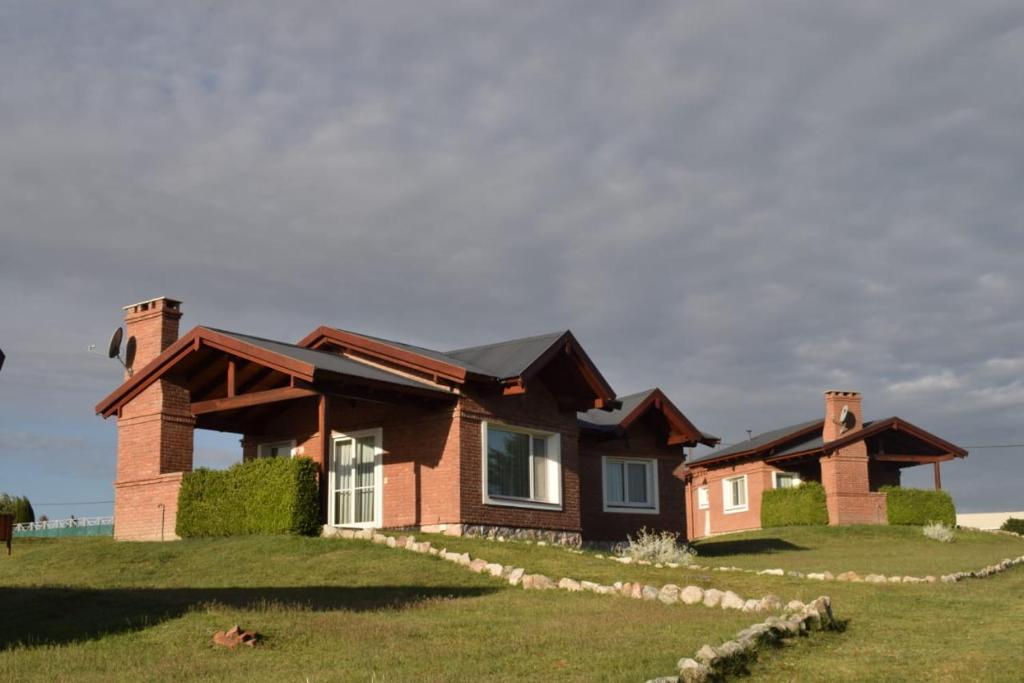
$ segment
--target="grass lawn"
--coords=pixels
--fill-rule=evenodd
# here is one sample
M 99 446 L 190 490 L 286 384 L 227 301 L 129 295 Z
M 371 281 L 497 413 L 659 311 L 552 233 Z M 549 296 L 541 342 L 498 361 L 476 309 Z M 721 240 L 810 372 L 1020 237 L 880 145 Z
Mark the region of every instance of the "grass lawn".
M 673 673 L 677 658 L 693 654 L 703 643 L 718 643 L 759 618 L 752 615 L 702 607 L 671 606 L 586 593 L 527 591 L 430 556 L 378 546 L 365 541 L 279 537 L 254 537 L 159 544 L 117 544 L 103 538 L 18 540 L 13 557 L 0 559 L 0 680 L 208 680 L 353 681 L 570 680 L 640 681 Z M 807 601 L 823 593 L 832 595 L 837 616 L 848 623 L 843 634 L 818 634 L 760 656 L 750 680 L 891 681 L 1021 681 L 1024 567 L 991 578 L 950 585 L 882 585 L 823 582 L 731 572 L 707 572 L 620 564 L 551 547 L 460 538 L 418 535 L 448 548 L 549 575 L 610 583 L 617 580 L 704 585 L 733 590 L 748 598 L 771 593 Z M 1024 554 L 1024 542 L 1011 537 L 968 534 L 950 546 L 918 539 L 911 530 L 876 527 L 868 529 L 786 529 L 710 540 L 705 544 L 772 539 L 770 553 L 740 544 L 714 558 L 713 564 L 785 568 L 927 573 L 976 568 L 1000 558 Z M 236 623 L 265 635 L 264 646 L 232 652 L 212 648 L 210 634 Z
M 749 615 L 697 607 L 672 606 L 580 593 L 526 591 L 435 558 L 354 541 L 284 537 L 254 537 L 159 544 L 116 544 L 109 539 L 26 539 L 16 542 L 13 557 L 0 559 L 0 680 L 34 681 L 189 680 L 372 681 L 504 679 L 637 681 L 673 672 L 676 660 L 707 642 L 720 642 L 753 621 Z M 211 633 L 236 623 L 265 635 L 264 646 L 232 652 L 211 647 Z
M 1024 622 L 1024 568 L 1018 567 L 995 577 L 952 584 L 879 585 L 826 582 L 728 572 L 709 572 L 620 564 L 588 554 L 576 555 L 559 548 L 471 539 L 420 535 L 421 538 L 500 563 L 514 563 L 556 578 L 563 576 L 604 582 L 637 581 L 659 585 L 670 582 L 734 590 L 745 597 L 760 597 L 768 593 L 808 601 L 824 593 L 832 596 L 837 616 L 848 623 L 844 633 L 818 635 L 782 649 L 765 653 L 752 672 L 752 680 L 879 681 L 1024 681 L 1021 626 Z M 743 543 L 730 546 L 742 550 L 742 555 L 723 554 L 700 560 L 714 565 L 799 568 L 803 571 L 828 568 L 831 562 L 865 573 L 875 566 L 888 573 L 938 574 L 958 569 L 977 569 L 996 560 L 1024 554 L 1024 539 L 973 532 L 961 533 L 956 543 L 944 544 L 925 539 L 919 530 L 882 527 L 846 528 L 792 528 L 737 535 L 713 541 L 722 551 L 730 541 L 771 539 L 772 551 L 759 556 Z M 780 547 L 799 547 L 791 550 L 801 561 L 790 560 Z
M 700 564 L 715 566 L 723 565 L 757 569 L 780 568 L 805 572 L 829 571 L 836 574 L 846 571 L 914 576 L 934 575 L 978 569 L 1006 558 L 1024 555 L 1024 538 L 958 529 L 954 543 L 941 543 L 925 538 L 920 527 L 882 526 L 849 526 L 832 528 L 814 527 L 794 527 L 738 533 L 716 538 L 711 538 L 695 543 Z

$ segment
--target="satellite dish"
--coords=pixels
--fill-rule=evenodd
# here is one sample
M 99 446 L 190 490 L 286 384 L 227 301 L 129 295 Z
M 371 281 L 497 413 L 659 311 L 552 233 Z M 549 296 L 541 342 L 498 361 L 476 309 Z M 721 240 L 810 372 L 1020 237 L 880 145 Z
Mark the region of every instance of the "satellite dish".
M 123 331 L 121 327 L 118 327 L 111 336 L 108 348 L 108 357 L 112 359 L 120 356 L 120 348 L 123 337 Z
M 137 347 L 136 338 L 133 336 L 126 341 L 124 364 L 130 374 L 132 371 L 133 365 L 136 354 Z
M 856 423 L 856 417 L 849 409 L 849 407 L 844 405 L 837 421 L 841 427 L 841 431 L 845 431 L 853 428 Z
M 5 358 L 5 354 L 3 352 L 1 348 L 0 351 L 0 369 L 2 369 Z

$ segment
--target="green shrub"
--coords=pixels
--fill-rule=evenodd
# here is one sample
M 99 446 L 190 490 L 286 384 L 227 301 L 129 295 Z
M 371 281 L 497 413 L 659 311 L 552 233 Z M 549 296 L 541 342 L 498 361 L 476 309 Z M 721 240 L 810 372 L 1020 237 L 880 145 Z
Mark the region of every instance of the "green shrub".
M 179 494 L 176 530 L 180 537 L 245 535 L 254 534 L 296 534 L 315 535 L 319 529 L 319 499 L 316 464 L 308 458 L 264 458 L 237 464 L 226 470 L 198 469 L 184 476 Z
M 1024 519 L 1010 517 L 1004 522 L 1000 528 L 1002 530 L 1024 535 Z
M 14 514 L 14 523 L 26 523 L 35 521 L 35 515 L 31 504 L 28 498 L 23 496 L 17 497 L 12 496 L 6 493 L 0 493 L 0 514 Z
M 953 528 L 956 524 L 956 512 L 952 498 L 946 491 L 936 490 L 904 488 L 895 486 L 884 486 L 879 490 L 887 494 L 888 523 L 895 525 L 909 525 L 922 526 L 934 522 L 941 523 Z
M 791 526 L 828 525 L 828 514 L 825 490 L 819 482 L 809 481 L 792 488 L 781 488 L 765 491 L 762 496 L 761 511 L 761 524 L 763 528 Z

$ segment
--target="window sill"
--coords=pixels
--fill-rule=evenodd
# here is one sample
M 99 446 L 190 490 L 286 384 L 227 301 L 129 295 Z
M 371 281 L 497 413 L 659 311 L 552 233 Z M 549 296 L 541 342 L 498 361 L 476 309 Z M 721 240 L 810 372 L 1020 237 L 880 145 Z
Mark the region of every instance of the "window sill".
M 561 503 L 547 503 L 543 502 L 518 499 L 506 499 L 489 497 L 484 500 L 484 504 L 490 506 L 511 507 L 549 511 L 556 512 L 560 512 L 563 510 Z
M 658 515 L 660 512 L 658 507 L 633 507 L 623 506 L 621 507 L 604 505 L 602 509 L 606 513 L 644 514 L 653 515 Z
M 741 506 L 743 507 L 730 508 L 722 510 L 724 514 L 733 514 L 745 512 L 749 510 L 749 506 Z

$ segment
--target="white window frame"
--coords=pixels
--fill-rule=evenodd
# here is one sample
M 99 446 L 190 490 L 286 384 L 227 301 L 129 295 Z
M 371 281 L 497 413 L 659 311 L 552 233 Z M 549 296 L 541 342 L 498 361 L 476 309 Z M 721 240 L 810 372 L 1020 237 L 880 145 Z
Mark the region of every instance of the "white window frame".
M 698 509 L 703 510 L 709 509 L 710 505 L 709 492 L 709 488 L 706 486 L 698 486 L 697 491 Z
M 723 500 L 723 512 L 726 514 L 732 514 L 749 511 L 749 493 L 748 478 L 746 474 L 721 479 L 722 480 Z M 743 480 L 744 500 L 745 502 L 741 505 L 736 505 L 732 500 L 731 481 Z
M 779 481 L 780 476 L 786 476 L 795 478 L 795 483 L 792 488 L 799 487 L 803 482 L 798 473 L 792 472 L 775 471 L 773 474 L 773 488 L 777 489 L 780 488 Z
M 562 489 L 561 437 L 559 432 L 550 432 L 495 422 L 481 421 L 481 447 L 482 494 L 483 504 L 488 505 L 559 511 L 563 510 Z M 488 470 L 488 434 L 490 426 L 505 431 L 530 435 L 531 463 L 529 469 L 530 491 L 534 490 L 533 444 L 532 437 L 547 438 L 547 458 L 550 462 L 548 471 L 549 493 L 554 493 L 555 503 L 529 498 L 494 496 L 489 495 Z
M 268 451 L 274 447 L 278 447 L 287 446 L 289 450 L 289 457 L 294 458 L 296 454 L 296 449 L 297 445 L 296 440 L 281 440 L 272 442 L 260 443 L 257 447 L 257 459 L 275 457 L 270 455 Z
M 658 463 L 656 459 L 609 456 L 602 456 L 601 468 L 603 511 L 607 513 L 660 514 L 660 508 L 658 474 Z M 649 502 L 642 504 L 626 502 L 616 503 L 610 502 L 607 497 L 607 483 L 606 478 L 607 466 L 609 462 L 613 463 L 630 464 L 645 464 L 650 475 L 646 477 L 652 488 L 648 491 Z M 622 468 L 625 473 L 628 468 Z
M 329 458 L 326 468 L 328 477 L 327 489 L 328 507 L 328 525 L 339 528 L 383 528 L 383 508 L 384 486 L 385 482 L 383 478 L 383 428 L 373 428 L 365 430 L 346 432 L 332 431 Z M 350 440 L 354 443 L 358 439 L 367 436 L 373 436 L 375 440 L 374 465 L 374 481 L 375 485 L 374 506 L 375 521 L 337 525 L 332 522 L 335 518 L 334 483 L 336 474 L 333 467 L 334 451 L 338 440 Z

